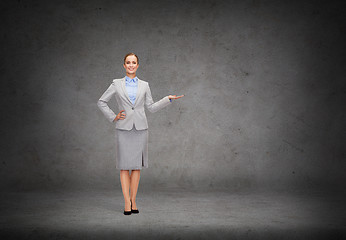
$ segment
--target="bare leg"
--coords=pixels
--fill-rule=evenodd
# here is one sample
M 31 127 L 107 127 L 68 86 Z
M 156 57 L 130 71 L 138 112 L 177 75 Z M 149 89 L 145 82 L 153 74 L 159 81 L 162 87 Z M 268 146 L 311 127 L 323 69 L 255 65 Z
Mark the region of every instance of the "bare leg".
M 120 177 L 122 189 L 124 197 L 125 203 L 125 211 L 131 211 L 131 205 L 129 191 L 130 183 L 130 179 L 129 170 L 120 170 Z
M 130 182 L 131 195 L 130 197 L 132 204 L 132 209 L 136 210 L 137 209 L 135 199 L 136 201 L 136 197 L 139 183 L 140 177 L 140 170 L 133 170 L 131 171 Z

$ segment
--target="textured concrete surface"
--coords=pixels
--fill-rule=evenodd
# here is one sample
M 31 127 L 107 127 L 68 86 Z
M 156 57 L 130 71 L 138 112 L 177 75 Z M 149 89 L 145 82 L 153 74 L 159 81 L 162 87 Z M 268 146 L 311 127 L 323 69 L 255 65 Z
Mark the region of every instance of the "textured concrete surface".
M 149 82 L 155 100 L 173 93 L 187 95 L 170 106 L 155 114 L 148 113 L 150 134 L 149 167 L 142 180 L 145 185 L 213 188 L 222 186 L 235 189 L 272 187 L 276 189 L 326 187 L 343 187 L 345 180 L 346 113 L 343 104 L 346 100 L 345 73 L 345 10 L 342 1 L 304 2 L 280 1 L 149 1 L 1 1 L 1 67 L 2 125 L 1 156 L 1 188 L 9 190 L 100 187 L 112 188 L 120 182 L 115 168 L 114 125 L 108 123 L 96 106 L 96 102 L 114 78 L 123 77 L 122 57 L 129 51 L 136 52 L 140 58 L 139 77 Z M 114 100 L 111 105 L 114 111 L 118 111 Z
M 129 239 L 133 238 L 196 239 L 339 239 L 345 237 L 346 127 L 346 87 L 345 74 L 346 10 L 343 1 L 287 1 L 177 0 L 77 1 L 9 0 L 0 2 L 0 45 L 1 108 L 0 173 L 1 239 Z M 114 126 L 107 121 L 97 107 L 97 101 L 113 79 L 124 76 L 122 57 L 129 52 L 135 52 L 140 58 L 138 77 L 149 82 L 154 101 L 170 94 L 185 94 L 184 98 L 155 114 L 147 113 L 149 125 L 149 168 L 142 171 L 137 205 L 141 211 L 138 216 L 124 216 L 119 176 L 119 171 L 115 170 Z M 109 105 L 117 112 L 116 102 L 112 101 Z
M 338 197 L 345 194 L 346 170 L 346 104 L 345 70 L 346 14 L 343 1 L 220 1 L 216 0 L 194 1 L 179 0 L 171 1 L 156 0 L 140 1 L 42 1 L 1 1 L 0 25 L 2 32 L 0 36 L 1 118 L 0 186 L 1 192 L 1 235 L 15 238 L 96 239 L 120 237 L 129 238 L 140 236 L 170 238 L 222 239 L 226 236 L 235 238 L 280 239 L 337 239 L 345 234 L 345 198 Z M 113 79 L 124 76 L 122 57 L 131 50 L 140 56 L 139 77 L 149 82 L 155 101 L 169 94 L 186 94 L 184 98 L 155 114 L 148 113 L 149 127 L 149 168 L 142 171 L 138 199 L 140 215 L 123 218 L 119 174 L 115 168 L 114 125 L 109 124 L 97 107 L 97 101 Z M 161 193 L 154 189 L 193 189 L 193 192 L 174 190 Z M 115 111 L 119 110 L 113 100 L 110 105 Z M 304 195 L 287 194 L 298 191 Z M 221 187 L 224 191 L 214 192 Z
M 137 204 L 140 214 L 127 216 L 123 215 L 123 197 L 119 191 L 40 192 L 4 193 L 5 200 L 1 200 L 2 213 L 0 218 L 1 228 L 0 239 L 341 239 L 346 237 L 346 214 L 344 206 L 346 196 L 336 195 L 326 195 L 318 192 L 302 193 L 281 193 L 213 191 L 204 192 L 179 189 L 166 189 L 153 191 L 143 191 L 138 194 Z

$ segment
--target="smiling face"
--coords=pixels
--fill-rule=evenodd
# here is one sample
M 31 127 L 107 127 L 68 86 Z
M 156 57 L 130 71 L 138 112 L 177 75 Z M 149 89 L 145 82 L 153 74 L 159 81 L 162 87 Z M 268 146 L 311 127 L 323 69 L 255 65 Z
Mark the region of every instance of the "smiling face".
M 126 71 L 126 74 L 131 75 L 135 75 L 139 65 L 138 62 L 137 57 L 134 55 L 131 55 L 127 56 L 124 63 L 124 67 Z

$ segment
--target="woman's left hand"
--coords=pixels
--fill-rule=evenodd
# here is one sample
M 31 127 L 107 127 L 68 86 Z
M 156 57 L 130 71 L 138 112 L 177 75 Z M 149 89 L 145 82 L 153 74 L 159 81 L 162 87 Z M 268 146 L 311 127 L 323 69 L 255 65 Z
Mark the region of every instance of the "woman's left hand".
M 179 96 L 173 95 L 169 95 L 168 98 L 171 99 L 178 99 L 184 96 L 184 95 Z

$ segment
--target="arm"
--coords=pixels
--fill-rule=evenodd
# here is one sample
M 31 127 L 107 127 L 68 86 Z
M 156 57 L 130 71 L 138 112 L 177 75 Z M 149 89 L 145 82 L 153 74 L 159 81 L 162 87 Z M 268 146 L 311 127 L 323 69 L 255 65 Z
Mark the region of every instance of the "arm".
M 106 117 L 109 122 L 114 122 L 117 115 L 109 108 L 108 104 L 107 104 L 114 94 L 115 92 L 115 88 L 113 84 L 111 84 L 107 90 L 106 90 L 98 101 L 97 104 L 99 108 L 103 113 Z
M 171 102 L 169 98 L 167 96 L 156 102 L 153 101 L 150 89 L 149 84 L 147 86 L 145 98 L 145 105 L 149 111 L 153 113 L 167 106 L 172 103 Z

